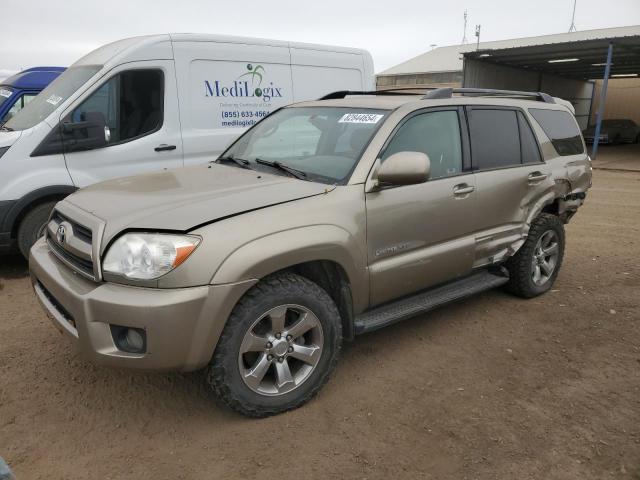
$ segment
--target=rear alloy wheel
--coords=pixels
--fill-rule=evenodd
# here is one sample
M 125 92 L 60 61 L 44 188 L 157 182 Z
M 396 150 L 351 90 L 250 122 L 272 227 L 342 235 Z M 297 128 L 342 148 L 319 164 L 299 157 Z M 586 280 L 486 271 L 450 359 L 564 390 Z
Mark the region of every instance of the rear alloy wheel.
M 559 242 L 558 237 L 555 231 L 551 229 L 543 233 L 540 237 L 535 247 L 532 262 L 531 271 L 532 279 L 535 285 L 542 286 L 551 279 L 555 271 L 559 255 Z
M 556 215 L 542 213 L 531 224 L 527 238 L 525 242 L 517 253 L 507 261 L 505 265 L 509 272 L 509 280 L 505 287 L 513 293 L 524 298 L 530 298 L 546 292 L 551 288 L 558 274 L 563 258 L 565 237 L 563 223 Z
M 247 416 L 263 417 L 280 413 L 300 406 L 308 401 L 325 384 L 336 365 L 342 341 L 341 317 L 334 302 L 325 290 L 306 278 L 292 273 L 282 273 L 265 278 L 249 290 L 236 306 L 230 316 L 219 340 L 208 370 L 207 380 L 216 394 L 226 405 Z

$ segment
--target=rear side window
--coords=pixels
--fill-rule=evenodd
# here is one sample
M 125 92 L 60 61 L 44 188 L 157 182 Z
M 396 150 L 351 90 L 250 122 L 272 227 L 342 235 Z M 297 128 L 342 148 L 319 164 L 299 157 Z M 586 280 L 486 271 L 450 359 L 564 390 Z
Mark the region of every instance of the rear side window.
M 485 170 L 520 165 L 521 161 L 520 135 L 516 111 L 503 109 L 482 109 L 474 108 L 470 110 L 469 121 L 471 140 L 471 147 L 474 169 Z
M 574 155 L 584 153 L 584 149 L 580 131 L 575 120 L 571 114 L 565 111 L 541 109 L 529 109 L 529 112 L 540 125 L 545 133 L 550 139 L 557 152 L 560 156 Z
M 541 162 L 541 157 L 537 141 L 532 130 L 523 113 L 517 112 L 520 135 L 522 159 L 523 164 L 537 163 Z

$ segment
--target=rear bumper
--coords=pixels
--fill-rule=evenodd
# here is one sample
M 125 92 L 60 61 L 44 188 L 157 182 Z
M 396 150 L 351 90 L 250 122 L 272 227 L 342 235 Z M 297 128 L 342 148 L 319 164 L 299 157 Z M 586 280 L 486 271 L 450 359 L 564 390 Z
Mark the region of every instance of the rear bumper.
M 601 145 L 606 144 L 610 144 L 612 143 L 608 136 L 600 136 L 598 143 Z M 585 136 L 584 139 L 586 144 L 593 144 L 594 142 L 594 138 L 596 137 L 590 136 Z
M 150 370 L 193 370 L 203 367 L 209 362 L 228 316 L 239 299 L 254 282 L 250 281 L 228 285 L 209 285 L 178 289 L 160 289 L 133 287 L 109 283 L 95 283 L 78 275 L 57 260 L 41 238 L 32 249 L 29 263 L 33 287 L 38 299 L 54 325 L 61 331 L 71 337 L 85 355 L 94 362 L 102 365 Z M 146 352 L 139 354 L 128 353 L 118 349 L 111 332 L 111 325 L 143 329 L 146 334 Z

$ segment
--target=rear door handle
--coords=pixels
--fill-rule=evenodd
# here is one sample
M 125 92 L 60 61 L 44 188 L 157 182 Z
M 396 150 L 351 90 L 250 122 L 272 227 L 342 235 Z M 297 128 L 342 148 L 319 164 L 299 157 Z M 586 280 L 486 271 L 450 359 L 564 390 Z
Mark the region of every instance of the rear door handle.
M 538 171 L 534 172 L 533 172 L 528 175 L 528 180 L 530 183 L 533 182 L 539 182 L 544 180 L 549 176 L 546 174 L 544 174 Z
M 453 187 L 453 192 L 455 196 L 461 196 L 466 195 L 471 193 L 475 190 L 475 186 L 471 186 L 465 183 L 461 184 L 458 184 Z
M 174 145 L 161 144 L 153 149 L 157 152 L 166 151 L 171 151 L 176 149 L 177 147 Z

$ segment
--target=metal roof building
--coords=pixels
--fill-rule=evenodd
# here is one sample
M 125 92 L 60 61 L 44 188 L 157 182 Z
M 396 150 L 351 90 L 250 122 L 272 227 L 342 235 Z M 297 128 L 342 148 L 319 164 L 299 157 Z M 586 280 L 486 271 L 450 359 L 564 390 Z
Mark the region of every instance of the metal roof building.
M 481 42 L 478 49 L 475 43 L 468 44 L 439 47 L 383 71 L 377 74 L 379 81 L 387 77 L 396 78 L 404 76 L 414 76 L 424 74 L 453 73 L 462 73 L 464 55 L 488 58 L 493 50 L 507 51 L 513 49 L 511 53 L 518 52 L 528 60 L 527 54 L 543 53 L 543 56 L 553 52 L 555 43 L 557 51 L 566 54 L 565 44 L 589 42 L 595 47 L 594 52 L 601 61 L 606 54 L 606 50 L 609 40 L 613 39 L 628 44 L 630 49 L 638 49 L 638 38 L 640 38 L 640 26 L 622 27 L 591 30 L 488 42 Z M 505 62 L 523 60 L 512 56 L 508 59 L 506 54 L 502 57 Z M 574 48 L 574 53 L 583 53 L 584 44 Z M 590 73 L 602 75 L 603 67 L 599 70 L 595 69 Z M 640 65 L 636 64 L 636 69 L 633 73 L 640 73 Z M 604 55 L 601 48 L 604 44 Z M 514 65 L 522 66 L 521 62 Z M 499 56 L 494 59 L 499 60 Z
M 440 47 L 413 58 L 377 74 L 377 87 L 381 89 L 403 87 L 459 86 L 545 92 L 568 100 L 574 105 L 578 121 L 584 129 L 593 118 L 592 109 L 596 80 L 602 79 L 600 117 L 604 112 L 608 79 L 624 77 L 636 79 L 640 73 L 640 26 L 628 26 L 488 42 Z M 634 110 L 640 112 L 640 91 L 628 87 L 628 101 L 639 106 Z

